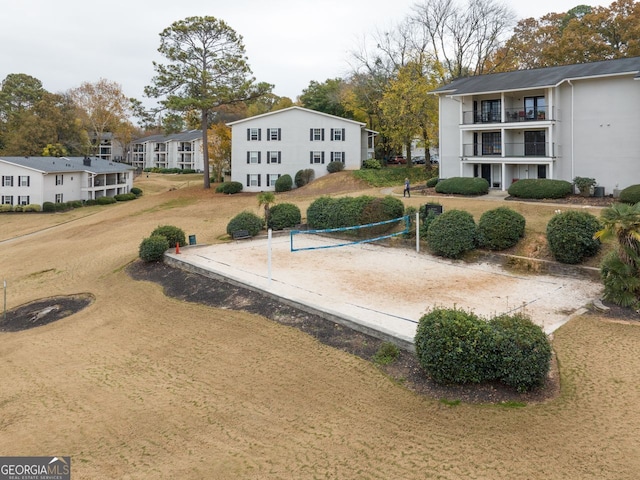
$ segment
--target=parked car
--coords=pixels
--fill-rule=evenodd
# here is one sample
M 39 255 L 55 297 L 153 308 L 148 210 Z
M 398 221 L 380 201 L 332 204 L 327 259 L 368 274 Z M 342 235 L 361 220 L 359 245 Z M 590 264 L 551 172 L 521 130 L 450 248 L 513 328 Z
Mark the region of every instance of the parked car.
M 400 155 L 395 155 L 397 156 L 391 157 L 389 158 L 387 162 L 389 164 L 406 164 L 406 159 L 404 156 Z
M 412 157 L 412 163 L 415 164 L 424 164 L 426 163 L 426 159 L 425 156 L 414 156 L 416 157 Z
M 439 164 L 439 156 L 436 154 L 432 155 L 431 155 L 430 159 L 430 163 L 433 165 Z

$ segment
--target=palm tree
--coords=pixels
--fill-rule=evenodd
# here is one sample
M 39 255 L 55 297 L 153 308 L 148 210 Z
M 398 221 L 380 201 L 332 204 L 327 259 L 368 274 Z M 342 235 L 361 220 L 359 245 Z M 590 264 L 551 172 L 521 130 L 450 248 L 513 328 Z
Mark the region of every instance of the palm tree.
M 640 202 L 633 205 L 622 203 L 617 203 L 602 211 L 600 220 L 604 228 L 594 234 L 596 238 L 604 240 L 613 236 L 617 239 L 619 245 L 618 252 L 620 259 L 626 264 L 637 269 L 639 265 L 637 263 L 640 256 Z
M 604 285 L 604 298 L 624 307 L 637 307 L 640 302 L 640 202 L 633 205 L 623 203 L 617 203 L 604 210 L 601 215 L 601 221 L 603 228 L 595 234 L 595 238 L 604 239 L 614 236 L 618 243 L 617 251 L 612 252 L 604 258 L 601 267 L 601 275 Z
M 268 227 L 269 219 L 270 207 L 275 203 L 276 199 L 275 194 L 269 191 L 267 192 L 261 192 L 258 196 L 258 206 L 264 206 L 264 212 L 265 222 Z

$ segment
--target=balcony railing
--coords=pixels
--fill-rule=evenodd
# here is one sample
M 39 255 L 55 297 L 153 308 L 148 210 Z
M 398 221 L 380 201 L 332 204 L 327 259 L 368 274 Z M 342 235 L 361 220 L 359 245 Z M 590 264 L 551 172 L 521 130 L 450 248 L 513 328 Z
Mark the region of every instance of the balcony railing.
M 542 121 L 550 119 L 547 113 L 547 106 L 534 109 L 512 108 L 508 108 L 504 109 L 504 123 L 502 120 L 502 112 L 498 111 L 483 112 L 471 111 L 467 111 L 463 112 L 463 124 L 467 125 L 472 124 L 482 124 L 505 123 L 521 122 Z
M 463 156 L 468 157 L 526 157 L 549 158 L 554 156 L 554 144 L 549 142 L 521 142 L 519 143 L 505 143 L 504 146 L 500 145 L 467 144 L 463 144 Z

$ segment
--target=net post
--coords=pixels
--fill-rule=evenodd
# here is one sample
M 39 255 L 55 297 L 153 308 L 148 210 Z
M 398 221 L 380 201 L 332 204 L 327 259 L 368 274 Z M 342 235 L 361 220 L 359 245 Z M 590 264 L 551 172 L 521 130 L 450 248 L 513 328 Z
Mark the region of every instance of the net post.
M 416 214 L 416 251 L 418 254 L 420 250 L 420 246 L 419 242 L 420 238 L 419 223 L 419 210 Z
M 272 267 L 271 269 L 272 261 L 272 230 L 270 227 L 268 230 L 268 243 L 267 241 L 268 247 L 268 281 L 269 285 L 271 284 L 272 276 Z

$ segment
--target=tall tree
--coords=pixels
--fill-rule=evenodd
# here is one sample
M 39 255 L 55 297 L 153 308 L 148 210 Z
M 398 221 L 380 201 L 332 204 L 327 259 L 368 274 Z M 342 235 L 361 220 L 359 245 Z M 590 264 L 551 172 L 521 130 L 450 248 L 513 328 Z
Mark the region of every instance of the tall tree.
M 353 112 L 349 111 L 343 101 L 343 97 L 346 86 L 345 81 L 339 78 L 329 79 L 322 83 L 311 81 L 309 85 L 298 98 L 303 107 L 333 115 L 345 118 L 353 118 Z
M 217 123 L 210 126 L 208 137 L 208 156 L 212 169 L 214 177 L 214 182 L 223 180 L 224 171 L 230 169 L 231 153 L 231 130 L 223 123 Z
M 265 83 L 255 84 L 248 64 L 242 39 L 234 30 L 223 21 L 211 16 L 191 17 L 175 22 L 160 33 L 161 41 L 158 51 L 168 60 L 167 64 L 153 62 L 156 73 L 152 80 L 152 85 L 145 88 L 145 94 L 150 97 L 161 99 L 160 103 L 164 108 L 175 111 L 198 110 L 200 114 L 203 145 L 208 145 L 207 134 L 210 114 L 218 107 L 248 100 L 270 92 L 272 86 Z M 210 188 L 210 181 L 208 149 L 204 149 L 204 188 Z
M 86 154 L 96 154 L 101 141 L 108 131 L 118 137 L 118 130 L 122 128 L 127 129 L 128 119 L 131 112 L 131 101 L 123 93 L 120 84 L 105 79 L 101 79 L 95 83 L 85 82 L 79 87 L 69 90 L 69 95 L 78 109 L 81 122 L 88 133 L 89 143 Z

